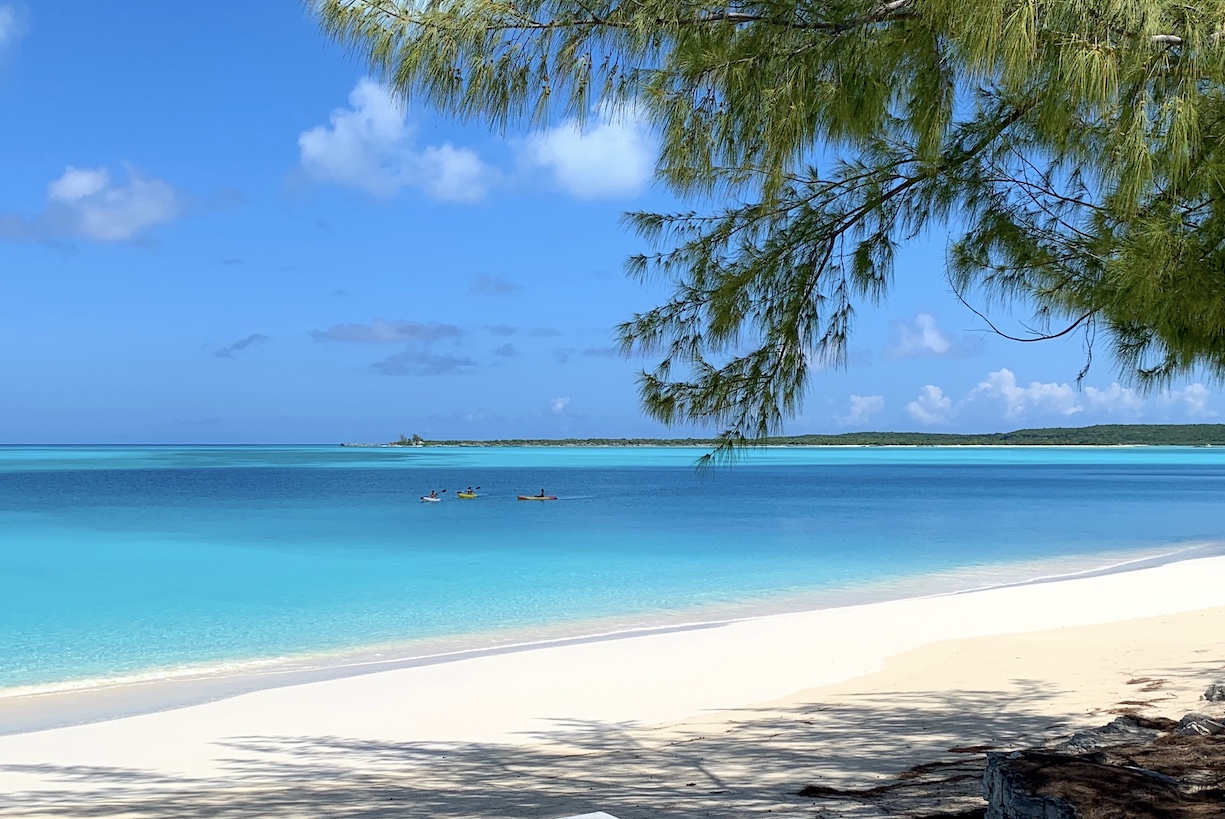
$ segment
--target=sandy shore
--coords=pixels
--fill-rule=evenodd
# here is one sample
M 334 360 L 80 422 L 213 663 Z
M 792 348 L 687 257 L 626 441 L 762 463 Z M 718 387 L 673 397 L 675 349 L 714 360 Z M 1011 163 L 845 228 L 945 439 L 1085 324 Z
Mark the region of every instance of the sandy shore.
M 955 771 L 957 747 L 1006 747 L 1108 720 L 1121 708 L 1174 715 L 1192 709 L 1206 684 L 1225 676 L 1225 559 L 1214 557 L 1095 577 L 755 619 L 709 628 L 525 651 L 256 692 L 197 706 L 88 725 L 0 737 L 0 816 L 327 816 L 549 817 L 604 809 L 622 819 L 653 816 L 813 815 L 813 804 L 793 794 L 805 783 L 862 787 L 926 761 Z M 834 815 L 881 815 L 870 801 L 843 798 L 822 807 Z

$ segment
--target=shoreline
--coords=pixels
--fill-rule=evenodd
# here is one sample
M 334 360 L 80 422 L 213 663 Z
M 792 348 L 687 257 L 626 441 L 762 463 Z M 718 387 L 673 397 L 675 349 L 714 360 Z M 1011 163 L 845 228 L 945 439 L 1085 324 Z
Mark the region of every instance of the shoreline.
M 91 678 L 0 690 L 0 737 L 112 721 L 187 708 L 259 692 L 469 661 L 484 658 L 714 630 L 776 618 L 827 614 L 961 596 L 973 596 L 1048 584 L 1059 584 L 1145 571 L 1192 561 L 1225 559 L 1225 541 L 1188 544 L 987 566 L 774 598 L 762 598 L 635 615 L 557 622 L 533 627 L 467 633 L 326 652 L 161 669 L 108 678 Z
M 1109 720 L 1121 708 L 1183 709 L 1225 670 L 1218 634 L 1225 625 L 1225 558 L 1219 555 L 1092 577 L 745 620 L 711 628 L 533 649 L 266 690 L 141 716 L 0 737 L 0 815 L 72 815 L 121 816 L 209 815 L 222 803 L 254 815 L 281 815 L 271 807 L 287 793 L 303 794 L 303 805 L 376 806 L 438 817 L 494 815 L 510 794 L 519 800 L 514 816 L 548 818 L 600 810 L 633 819 L 651 810 L 695 808 L 699 795 L 721 816 L 745 815 L 747 806 L 762 804 L 820 807 L 794 796 L 800 786 L 815 782 L 876 783 L 963 746 L 1013 747 Z M 690 782 L 710 782 L 703 794 Z
M 1001 449 L 1016 450 L 1053 449 L 1057 450 L 1080 449 L 1208 449 L 1224 448 L 1225 444 L 1215 443 L 1192 444 L 1130 443 L 1095 444 L 1085 443 L 865 443 L 768 443 L 745 445 L 742 451 L 750 454 L 755 451 L 779 449 L 908 449 Z M 639 443 L 579 442 L 543 441 L 506 443 L 495 441 L 450 441 L 429 443 L 418 446 L 392 443 L 354 443 L 287 445 L 283 446 L 332 446 L 351 449 L 382 449 L 405 450 L 428 449 L 667 449 L 711 450 L 715 443 L 673 443 L 657 442 Z M 231 446 L 227 445 L 200 445 L 205 446 Z

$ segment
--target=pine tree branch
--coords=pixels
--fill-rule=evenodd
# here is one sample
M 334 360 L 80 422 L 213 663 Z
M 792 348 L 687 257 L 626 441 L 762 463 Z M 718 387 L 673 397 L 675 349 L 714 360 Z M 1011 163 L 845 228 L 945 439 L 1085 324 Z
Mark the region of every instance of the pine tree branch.
M 1086 312 L 1064 329 L 1056 333 L 1038 334 L 1028 337 L 1013 336 L 1000 330 L 985 314 L 970 304 L 958 288 L 952 288 L 953 295 L 968 309 L 988 325 L 990 329 L 994 334 L 1011 341 L 1026 343 L 1039 342 L 1057 339 L 1070 333 L 1094 317 L 1099 311 L 1095 309 Z
M 916 15 L 906 10 L 916 0 L 891 0 L 866 13 L 844 21 L 810 21 L 789 19 L 773 16 L 730 11 L 683 18 L 655 17 L 650 23 L 660 27 L 697 27 L 729 23 L 736 26 L 752 24 L 760 24 L 778 28 L 838 34 L 878 23 L 911 18 Z M 513 31 L 542 31 L 593 28 L 629 29 L 639 27 L 643 21 L 621 21 L 594 14 L 585 4 L 575 3 L 589 14 L 585 18 L 538 20 L 521 16 L 517 19 L 500 23 L 489 23 L 482 27 L 486 32 Z M 402 24 L 442 29 L 447 28 L 433 18 L 413 15 L 382 0 L 354 0 L 345 4 L 349 11 L 364 8 L 370 9 Z

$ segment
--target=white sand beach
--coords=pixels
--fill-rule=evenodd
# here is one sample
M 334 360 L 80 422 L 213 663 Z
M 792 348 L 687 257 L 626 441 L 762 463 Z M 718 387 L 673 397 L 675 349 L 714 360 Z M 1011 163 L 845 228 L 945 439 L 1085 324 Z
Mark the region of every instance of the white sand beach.
M 0 738 L 0 816 L 420 816 L 555 817 L 603 810 L 622 819 L 651 816 L 812 815 L 812 801 L 793 795 L 804 784 L 867 787 L 923 762 L 955 766 L 958 747 L 1012 747 L 1107 721 L 1123 710 L 1178 716 L 1188 710 L 1221 708 L 1195 700 L 1207 684 L 1225 676 L 1225 557 L 1213 557 L 1106 575 L 746 620 L 713 627 L 522 651 L 262 691 L 171 711 Z M 826 807 L 839 815 L 881 815 L 868 803 L 844 800 Z

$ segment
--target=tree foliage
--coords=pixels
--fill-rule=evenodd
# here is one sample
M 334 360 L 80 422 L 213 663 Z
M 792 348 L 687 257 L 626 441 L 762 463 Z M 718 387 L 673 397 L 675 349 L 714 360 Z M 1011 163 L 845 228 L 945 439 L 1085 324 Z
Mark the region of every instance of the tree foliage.
M 316 0 L 324 30 L 356 50 L 396 92 L 464 120 L 486 120 L 498 128 L 536 126 L 597 110 L 644 118 L 661 138 L 658 179 L 694 204 L 694 212 L 626 216 L 652 249 L 628 262 L 633 275 L 662 277 L 673 287 L 670 299 L 620 326 L 622 347 L 659 356 L 660 366 L 641 376 L 646 411 L 664 422 L 697 421 L 719 425 L 723 448 L 768 437 L 797 409 L 812 371 L 844 364 L 856 303 L 882 299 L 892 280 L 897 249 L 926 231 L 948 233 L 948 273 L 959 295 L 985 305 L 1019 303 L 1037 314 L 1033 338 L 1079 331 L 1106 337 L 1124 377 L 1147 388 L 1198 367 L 1218 378 L 1225 374 L 1225 212 L 1221 208 L 1225 169 L 1225 0 L 763 0 Z

